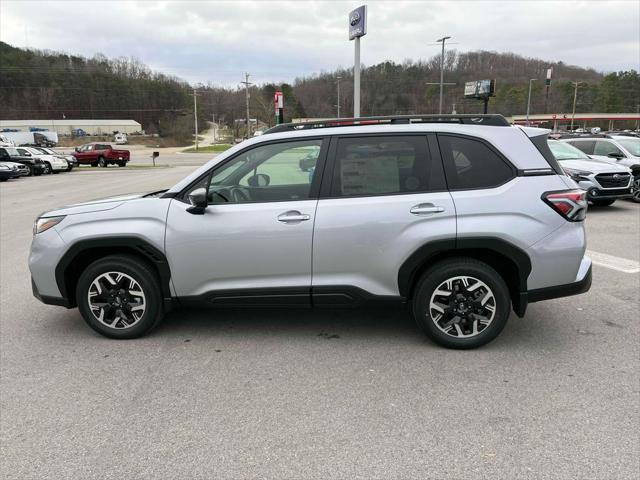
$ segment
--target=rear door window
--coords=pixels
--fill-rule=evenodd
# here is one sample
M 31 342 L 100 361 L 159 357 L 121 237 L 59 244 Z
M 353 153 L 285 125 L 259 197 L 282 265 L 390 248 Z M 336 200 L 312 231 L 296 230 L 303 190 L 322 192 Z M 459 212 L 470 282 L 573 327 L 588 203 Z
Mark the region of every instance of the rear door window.
M 444 180 L 441 164 L 431 160 L 426 136 L 383 136 L 379 137 L 344 137 L 337 140 L 331 190 L 331 197 L 372 196 L 394 194 L 407 194 L 443 190 L 445 189 Z
M 496 187 L 505 183 L 514 177 L 516 173 L 515 169 L 492 148 L 479 139 L 445 134 L 438 134 L 438 140 L 445 167 L 447 182 L 450 189 L 475 189 Z
M 593 141 L 583 140 L 585 141 L 576 141 L 566 142 L 582 151 L 588 155 L 593 155 L 594 153 L 595 143 L 597 142 Z

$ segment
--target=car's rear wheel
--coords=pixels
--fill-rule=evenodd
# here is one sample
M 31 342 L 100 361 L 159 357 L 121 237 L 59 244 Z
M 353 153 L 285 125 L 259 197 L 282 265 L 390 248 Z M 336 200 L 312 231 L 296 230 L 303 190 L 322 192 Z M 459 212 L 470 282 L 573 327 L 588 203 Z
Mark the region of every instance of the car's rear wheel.
M 78 281 L 76 296 L 79 309 L 88 325 L 102 335 L 117 339 L 130 339 L 146 335 L 164 316 L 161 291 L 156 274 L 145 262 L 133 256 L 125 255 L 112 255 L 94 262 L 82 273 Z
M 98 166 L 104 168 L 106 168 L 108 166 L 106 161 L 105 161 L 104 157 L 99 157 L 98 162 Z
M 460 349 L 476 348 L 493 340 L 504 328 L 510 313 L 509 291 L 502 277 L 489 265 L 471 258 L 455 258 L 440 262 L 432 267 L 423 274 L 418 283 L 413 296 L 413 313 L 417 323 L 432 341 L 449 348 Z
M 607 199 L 605 200 L 594 200 L 590 201 L 592 202 L 594 206 L 601 206 L 599 207 L 609 206 L 613 204 L 616 200 L 614 199 Z

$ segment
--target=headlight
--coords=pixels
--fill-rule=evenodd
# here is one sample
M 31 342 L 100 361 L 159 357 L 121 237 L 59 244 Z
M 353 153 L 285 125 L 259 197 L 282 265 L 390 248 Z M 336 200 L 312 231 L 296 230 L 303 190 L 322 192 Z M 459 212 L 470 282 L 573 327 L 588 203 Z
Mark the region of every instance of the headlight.
M 1 163 L 0 164 L 0 170 L 10 170 L 10 167 Z
M 43 232 L 51 228 L 61 222 L 66 216 L 58 216 L 56 217 L 47 217 L 39 218 L 35 221 L 33 229 L 33 234 L 35 235 Z
M 577 170 L 566 168 L 564 168 L 565 173 L 573 179 L 573 180 L 578 181 L 585 180 L 589 180 L 589 176 L 593 174 L 592 172 L 586 171 Z

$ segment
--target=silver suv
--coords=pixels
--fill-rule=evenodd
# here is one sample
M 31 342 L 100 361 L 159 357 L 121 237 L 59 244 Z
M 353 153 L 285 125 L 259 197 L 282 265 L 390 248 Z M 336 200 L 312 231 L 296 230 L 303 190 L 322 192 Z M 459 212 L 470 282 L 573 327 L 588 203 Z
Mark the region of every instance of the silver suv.
M 522 318 L 529 303 L 588 291 L 591 281 L 591 260 L 585 256 L 584 219 L 587 207 L 585 192 L 563 173 L 547 144 L 548 130 L 511 126 L 502 116 L 449 116 L 375 117 L 280 125 L 229 150 L 166 191 L 90 202 L 47 212 L 36 220 L 29 262 L 34 295 L 45 303 L 79 308 L 89 327 L 110 338 L 135 338 L 150 331 L 173 304 L 202 303 L 217 306 L 345 307 L 362 303 L 408 305 L 419 326 L 437 343 L 452 348 L 473 348 L 493 340 L 504 327 L 512 309 Z M 300 160 L 320 149 L 312 173 L 300 170 Z

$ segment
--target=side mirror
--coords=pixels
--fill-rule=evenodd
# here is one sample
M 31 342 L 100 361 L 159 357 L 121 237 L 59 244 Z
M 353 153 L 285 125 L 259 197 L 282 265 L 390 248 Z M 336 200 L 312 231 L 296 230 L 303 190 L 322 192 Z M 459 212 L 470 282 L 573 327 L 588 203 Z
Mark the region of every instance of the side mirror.
M 79 152 L 79 150 L 80 152 L 79 147 L 75 147 L 74 151 L 77 152 Z
M 268 175 L 260 173 L 252 176 L 247 179 L 247 182 L 250 187 L 265 187 L 269 185 L 270 183 L 270 178 Z
M 187 209 L 188 213 L 203 215 L 208 204 L 207 195 L 207 190 L 204 188 L 197 188 L 188 194 L 189 200 L 192 206 Z
M 619 160 L 625 157 L 624 156 L 622 153 L 616 152 L 612 152 L 608 154 L 608 157 L 617 159 L 618 160 Z

